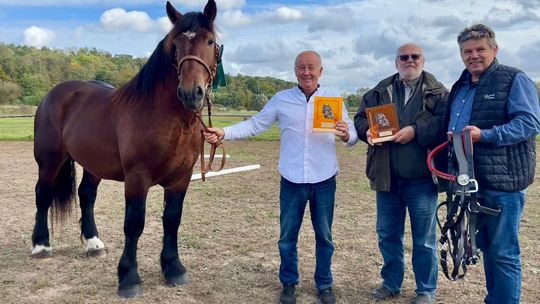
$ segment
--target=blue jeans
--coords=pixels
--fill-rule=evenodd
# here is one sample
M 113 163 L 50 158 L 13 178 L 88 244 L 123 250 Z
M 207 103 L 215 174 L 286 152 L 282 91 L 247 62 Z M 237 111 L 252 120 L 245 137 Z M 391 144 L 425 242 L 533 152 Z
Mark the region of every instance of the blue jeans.
M 521 286 L 521 267 L 520 250 L 518 237 L 521 219 L 524 206 L 526 191 L 512 192 L 502 192 L 485 190 L 480 192 L 485 201 L 481 202 L 483 206 L 494 208 L 500 208 L 501 212 L 498 216 L 494 216 L 482 214 L 479 215 L 479 221 L 487 221 L 479 229 L 477 237 L 477 246 L 482 250 L 485 274 L 487 294 L 484 300 L 485 303 L 493 304 L 491 303 L 511 304 L 520 302 Z
M 299 233 L 307 203 L 309 201 L 311 220 L 315 234 L 316 244 L 316 266 L 314 277 L 316 288 L 321 290 L 332 286 L 333 282 L 331 267 L 331 261 L 334 250 L 331 231 L 333 219 L 336 185 L 335 177 L 313 184 L 299 184 L 291 182 L 282 177 L 280 184 L 280 237 L 278 244 L 281 260 L 279 277 L 282 284 L 298 284 L 299 280 L 298 265 L 297 244 Z
M 397 180 L 392 186 L 392 192 L 377 192 L 376 196 L 377 206 L 377 221 L 376 225 L 378 237 L 378 243 L 384 262 L 381 272 L 384 286 L 392 291 L 399 293 L 403 282 L 405 268 L 404 257 L 404 230 L 406 213 L 408 209 L 410 219 L 413 245 L 412 258 L 412 265 L 415 276 L 416 286 L 416 293 L 435 296 L 437 283 L 438 266 L 436 236 L 436 213 L 438 193 L 435 186 L 431 180 Z

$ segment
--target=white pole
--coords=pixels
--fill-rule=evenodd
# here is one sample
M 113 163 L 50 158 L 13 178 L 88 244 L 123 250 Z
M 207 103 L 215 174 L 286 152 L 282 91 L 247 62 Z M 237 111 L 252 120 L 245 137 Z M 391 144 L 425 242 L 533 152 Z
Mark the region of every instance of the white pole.
M 223 155 L 219 154 L 217 154 L 213 157 L 216 159 L 220 159 L 223 158 Z M 206 159 L 210 158 L 210 155 L 206 154 L 204 156 L 205 160 Z M 227 158 L 231 158 L 231 156 L 229 155 L 227 155 Z
M 257 164 L 253 165 L 249 165 L 245 166 L 226 169 L 216 172 L 209 172 L 205 174 L 205 177 L 210 177 L 228 174 L 246 171 L 255 170 L 260 168 L 260 164 Z M 201 179 L 201 175 L 202 174 L 198 173 L 192 175 L 191 180 L 194 180 Z

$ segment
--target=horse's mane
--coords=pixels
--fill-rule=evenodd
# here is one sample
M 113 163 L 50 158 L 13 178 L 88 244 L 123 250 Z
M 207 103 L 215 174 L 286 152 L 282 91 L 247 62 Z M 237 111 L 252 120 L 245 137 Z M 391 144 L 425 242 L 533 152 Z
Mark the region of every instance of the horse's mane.
M 161 85 L 165 83 L 167 77 L 171 77 L 176 74 L 175 66 L 176 62 L 175 53 L 176 50 L 173 41 L 176 36 L 185 32 L 197 32 L 201 27 L 214 33 L 214 25 L 204 14 L 197 12 L 190 12 L 182 16 L 180 20 L 176 22 L 171 30 L 159 43 L 148 60 L 136 76 L 114 93 L 113 100 L 123 102 L 128 102 L 133 100 L 137 100 L 149 97 Z

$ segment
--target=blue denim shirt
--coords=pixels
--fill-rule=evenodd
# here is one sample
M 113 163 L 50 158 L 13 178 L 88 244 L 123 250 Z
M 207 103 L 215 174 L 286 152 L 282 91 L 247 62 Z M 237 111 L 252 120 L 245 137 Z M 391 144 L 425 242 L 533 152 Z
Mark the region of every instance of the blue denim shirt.
M 480 142 L 491 143 L 501 146 L 512 145 L 535 136 L 540 132 L 540 105 L 535 85 L 533 81 L 523 73 L 518 73 L 513 80 L 508 99 L 507 106 L 508 113 L 511 119 L 508 123 L 491 128 L 481 130 L 481 135 Z M 451 105 L 450 120 L 448 130 L 450 132 L 460 131 L 469 124 L 473 102 L 476 92 L 476 84 L 472 84 L 468 75 L 467 79 L 462 82 Z

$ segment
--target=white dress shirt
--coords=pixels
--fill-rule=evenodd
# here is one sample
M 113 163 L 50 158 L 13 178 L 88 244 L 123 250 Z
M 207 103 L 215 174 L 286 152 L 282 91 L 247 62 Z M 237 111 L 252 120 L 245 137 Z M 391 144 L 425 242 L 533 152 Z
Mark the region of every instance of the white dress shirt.
M 247 120 L 224 128 L 224 139 L 231 140 L 243 138 L 256 135 L 268 129 L 274 122 L 278 122 L 281 138 L 279 163 L 278 168 L 283 177 L 293 183 L 315 183 L 323 181 L 339 173 L 339 167 L 336 155 L 336 136 L 332 133 L 313 133 L 314 96 L 339 96 L 335 91 L 318 88 L 306 103 L 306 97 L 299 87 L 281 91 L 274 95 L 261 111 Z M 342 119 L 349 125 L 349 140 L 345 145 L 352 146 L 359 140 L 352 121 L 349 117 L 345 105 L 343 105 Z

